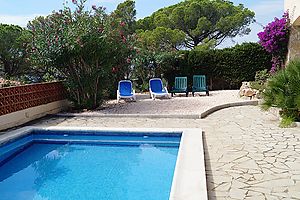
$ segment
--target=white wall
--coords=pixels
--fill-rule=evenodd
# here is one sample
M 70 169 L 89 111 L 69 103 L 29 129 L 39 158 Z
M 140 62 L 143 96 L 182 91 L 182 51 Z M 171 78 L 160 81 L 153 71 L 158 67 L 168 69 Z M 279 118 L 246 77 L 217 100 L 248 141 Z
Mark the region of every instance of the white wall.
M 63 100 L 61 101 L 57 101 L 50 103 L 22 110 L 4 115 L 0 116 L 0 131 L 6 129 L 21 125 L 25 123 L 42 117 L 48 114 L 54 114 L 66 109 L 68 106 L 68 102 L 67 100 Z
M 284 7 L 285 11 L 287 11 L 288 10 L 290 15 L 291 21 L 294 25 L 300 25 L 300 0 L 285 0 Z

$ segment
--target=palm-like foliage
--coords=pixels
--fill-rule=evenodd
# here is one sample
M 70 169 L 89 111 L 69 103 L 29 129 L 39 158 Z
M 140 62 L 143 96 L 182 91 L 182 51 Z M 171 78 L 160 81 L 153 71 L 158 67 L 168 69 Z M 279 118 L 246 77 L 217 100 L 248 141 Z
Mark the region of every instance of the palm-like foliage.
M 281 109 L 281 116 L 284 118 L 288 118 L 299 119 L 300 107 L 300 60 L 295 60 L 290 62 L 286 69 L 277 72 L 269 81 L 266 89 L 263 94 L 264 100 L 263 104 L 263 108 L 267 110 L 271 107 L 276 107 Z

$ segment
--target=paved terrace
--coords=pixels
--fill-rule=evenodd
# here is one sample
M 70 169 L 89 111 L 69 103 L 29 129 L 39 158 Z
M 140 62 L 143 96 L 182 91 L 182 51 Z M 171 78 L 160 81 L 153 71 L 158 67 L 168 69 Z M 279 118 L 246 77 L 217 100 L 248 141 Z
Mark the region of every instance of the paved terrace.
M 275 116 L 269 113 L 263 112 L 256 106 L 245 106 L 224 109 L 214 113 L 204 119 L 169 119 L 129 118 L 105 118 L 93 117 L 51 118 L 45 119 L 35 122 L 35 125 L 42 126 L 82 126 L 113 127 L 180 128 L 202 128 L 204 131 L 204 144 L 207 180 L 209 199 L 252 199 L 256 200 L 265 199 L 300 199 L 300 128 L 282 129 L 278 127 L 278 122 Z
M 205 92 L 195 94 L 193 98 L 190 92 L 189 97 L 185 97 L 185 94 L 181 94 L 175 95 L 175 98 L 167 99 L 166 98 L 151 100 L 149 94 L 137 94 L 137 102 L 126 102 L 122 99 L 119 103 L 115 100 L 108 101 L 104 109 L 91 112 L 85 112 L 85 114 L 166 114 L 179 115 L 199 114 L 210 108 L 221 104 L 228 103 L 240 102 L 245 100 L 249 100 L 249 98 L 239 98 L 239 90 L 225 90 L 221 91 L 211 91 L 209 96 L 205 96 Z

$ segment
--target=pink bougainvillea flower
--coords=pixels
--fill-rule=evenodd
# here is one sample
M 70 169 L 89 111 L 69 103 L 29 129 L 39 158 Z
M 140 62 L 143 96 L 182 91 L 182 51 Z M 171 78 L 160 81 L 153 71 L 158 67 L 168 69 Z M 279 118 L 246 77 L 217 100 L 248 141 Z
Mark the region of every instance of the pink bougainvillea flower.
M 289 16 L 288 12 L 286 12 L 281 19 L 276 18 L 266 26 L 262 32 L 258 33 L 259 41 L 259 43 L 263 46 L 266 51 L 272 54 L 272 67 L 270 71 L 272 73 L 274 73 L 279 69 L 284 67 L 284 62 L 286 55 L 289 40 L 290 24 Z
M 92 5 L 92 9 L 95 10 L 97 10 L 97 6 L 96 5 Z

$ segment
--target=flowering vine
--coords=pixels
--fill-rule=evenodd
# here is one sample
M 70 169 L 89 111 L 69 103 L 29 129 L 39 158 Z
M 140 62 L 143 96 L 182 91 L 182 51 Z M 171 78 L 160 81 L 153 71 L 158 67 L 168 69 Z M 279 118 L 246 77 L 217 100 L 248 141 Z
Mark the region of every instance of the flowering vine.
M 257 34 L 260 40 L 259 43 L 263 46 L 266 51 L 272 54 L 272 67 L 270 71 L 272 73 L 276 72 L 279 69 L 284 67 L 284 65 L 288 49 L 288 45 L 290 29 L 290 23 L 289 16 L 288 12 L 284 13 L 284 14 L 281 19 L 276 18 L 263 29 L 265 30 Z

